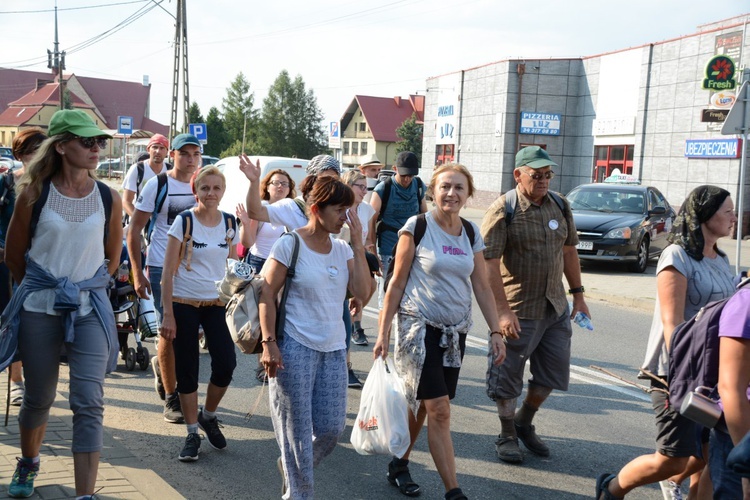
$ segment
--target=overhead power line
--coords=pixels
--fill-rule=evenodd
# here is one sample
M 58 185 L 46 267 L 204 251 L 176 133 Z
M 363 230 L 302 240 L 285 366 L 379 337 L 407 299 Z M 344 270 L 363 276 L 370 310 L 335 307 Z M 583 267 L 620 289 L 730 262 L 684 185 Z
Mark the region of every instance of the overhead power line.
M 117 6 L 138 3 L 143 3 L 151 0 L 132 0 L 128 1 L 114 3 L 85 6 L 78 7 L 58 8 L 58 12 L 63 11 L 71 11 L 89 9 Z M 54 12 L 54 9 L 42 9 L 38 10 L 9 11 L 0 11 L 0 14 L 4 15 L 9 14 L 30 14 L 41 13 Z

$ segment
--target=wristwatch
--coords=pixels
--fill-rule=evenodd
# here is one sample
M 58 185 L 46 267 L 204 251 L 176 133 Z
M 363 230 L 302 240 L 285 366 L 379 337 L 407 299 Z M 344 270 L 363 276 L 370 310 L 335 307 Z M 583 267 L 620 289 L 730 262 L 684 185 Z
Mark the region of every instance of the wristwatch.
M 568 293 L 571 294 L 581 293 L 585 292 L 585 290 L 584 286 L 579 286 L 581 287 L 572 288 L 568 290 Z

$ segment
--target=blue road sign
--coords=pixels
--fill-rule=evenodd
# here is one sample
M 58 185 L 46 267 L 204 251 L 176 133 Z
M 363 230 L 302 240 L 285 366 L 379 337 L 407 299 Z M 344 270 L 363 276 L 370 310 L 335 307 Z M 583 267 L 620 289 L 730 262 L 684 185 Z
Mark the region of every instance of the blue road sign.
M 207 127 L 205 123 L 197 123 L 193 124 L 189 124 L 189 133 L 197 138 L 203 144 L 207 144 Z
M 128 116 L 118 116 L 118 134 L 125 135 L 132 135 L 133 131 L 133 118 Z

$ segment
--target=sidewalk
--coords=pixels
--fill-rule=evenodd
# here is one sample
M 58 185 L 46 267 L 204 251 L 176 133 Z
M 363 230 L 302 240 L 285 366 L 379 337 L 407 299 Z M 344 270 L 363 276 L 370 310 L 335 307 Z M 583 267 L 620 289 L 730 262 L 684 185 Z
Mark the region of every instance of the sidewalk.
M 107 433 L 105 427 L 104 440 L 96 485 L 97 490 L 96 495 L 97 499 L 148 499 L 158 498 L 162 500 L 185 498 L 151 470 L 145 469 L 140 460 Z M 72 416 L 66 399 L 59 392 L 51 411 L 46 433 L 41 450 L 41 467 L 35 483 L 35 494 L 30 498 L 52 499 L 75 498 L 73 460 L 71 451 L 72 427 Z M 20 441 L 17 418 L 19 408 L 11 406 L 10 414 L 7 427 L 0 426 L 0 483 L 5 493 L 16 466 L 16 457 L 20 456 Z M 7 381 L 5 374 L 0 380 L 1 385 L 5 394 Z M 4 395 L 0 399 L 4 407 L 5 401 Z

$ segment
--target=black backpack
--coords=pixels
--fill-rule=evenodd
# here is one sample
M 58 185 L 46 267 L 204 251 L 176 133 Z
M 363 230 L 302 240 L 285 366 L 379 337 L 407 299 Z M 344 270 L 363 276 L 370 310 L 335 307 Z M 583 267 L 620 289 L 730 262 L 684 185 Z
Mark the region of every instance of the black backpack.
M 510 224 L 512 220 L 518 204 L 518 197 L 516 189 L 513 189 L 505 193 L 505 218 L 506 226 Z M 565 213 L 565 205 L 560 195 L 552 191 L 548 191 L 548 193 L 560 209 L 564 217 Z
M 396 233 L 401 228 L 395 228 L 383 222 L 383 215 L 385 214 L 388 203 L 390 197 L 393 184 L 393 176 L 390 176 L 383 180 L 385 187 L 383 191 L 383 196 L 381 200 L 381 207 L 376 220 L 376 235 L 380 235 L 384 231 L 389 230 Z M 418 177 L 416 177 L 417 184 L 418 198 L 420 205 L 424 197 L 425 186 L 422 180 Z M 395 255 L 395 248 L 391 254 L 391 255 Z
M 136 200 L 140 194 L 141 183 L 142 183 L 144 177 L 145 165 L 144 161 L 141 161 L 136 164 L 137 173 L 136 186 Z M 168 171 L 172 169 L 172 165 L 168 162 L 165 162 L 167 170 Z
M 0 210 L 4 210 L 6 206 L 10 203 L 14 189 L 15 185 L 15 177 L 11 169 L 3 174 L 0 178 L 1 187 L 0 188 Z
M 714 389 L 718 382 L 719 362 L 719 323 L 723 309 L 731 297 L 708 303 L 694 316 L 676 327 L 671 337 L 671 345 L 669 351 L 669 398 L 671 406 L 679 410 L 685 397 L 697 388 L 702 386 Z M 750 278 L 746 278 L 737 286 L 736 291 L 750 282 Z
M 426 220 L 426 214 L 422 213 L 417 216 L 413 237 L 414 241 L 415 249 L 419 244 L 425 233 L 427 225 Z M 469 221 L 463 218 L 460 218 L 464 229 L 469 239 L 472 246 L 474 245 L 475 237 L 474 227 Z M 394 272 L 395 262 L 392 261 L 389 267 L 384 280 L 384 292 L 387 291 L 388 286 Z M 397 242 L 393 249 L 393 256 L 395 259 L 398 241 Z
M 29 231 L 29 242 L 33 239 L 40 216 L 42 210 L 48 198 L 50 189 L 50 179 L 46 179 L 43 183 L 41 192 L 39 197 L 35 202 L 32 209 Z M 98 188 L 102 201 L 105 214 L 104 231 L 103 241 L 105 246 L 108 238 L 113 200 L 110 188 L 103 182 L 96 180 L 96 184 Z

